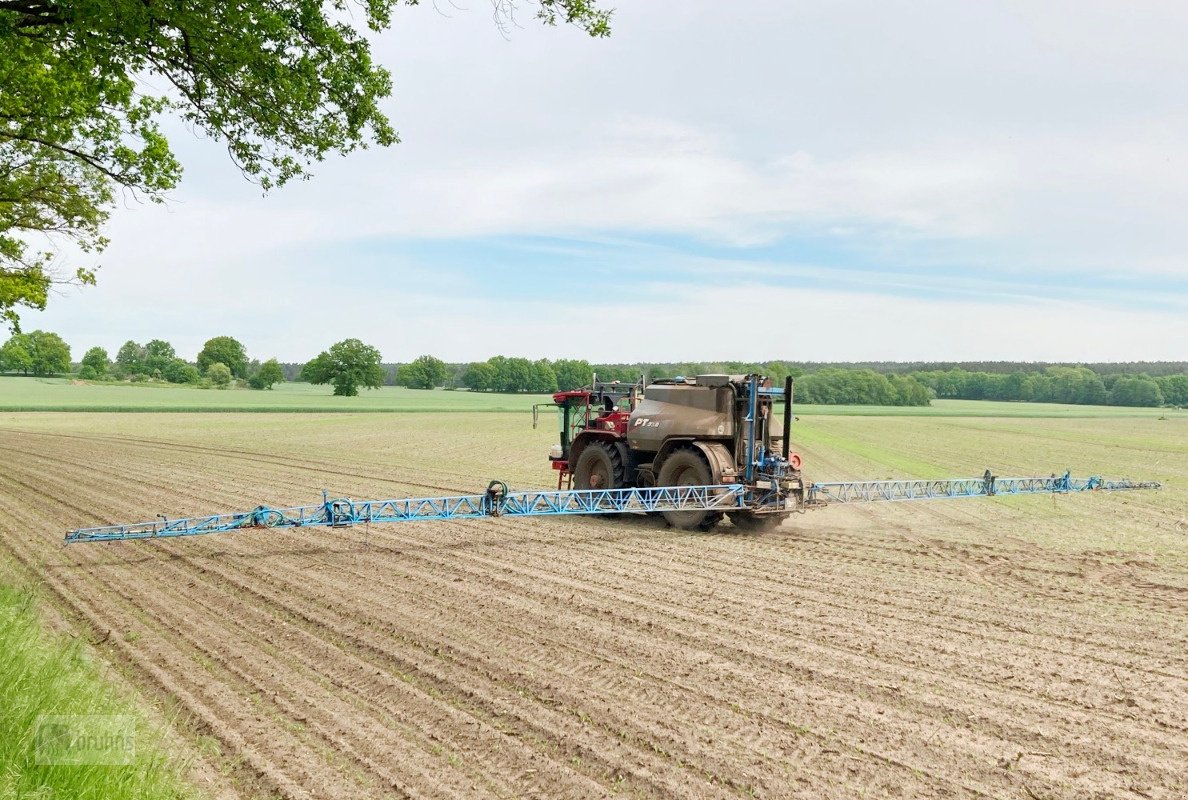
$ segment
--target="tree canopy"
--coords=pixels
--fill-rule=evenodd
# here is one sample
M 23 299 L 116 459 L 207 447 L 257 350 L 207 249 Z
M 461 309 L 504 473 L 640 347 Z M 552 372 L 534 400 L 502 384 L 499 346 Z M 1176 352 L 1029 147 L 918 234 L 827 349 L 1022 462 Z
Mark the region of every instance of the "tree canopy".
M 244 345 L 235 338 L 228 336 L 217 336 L 207 341 L 197 357 L 197 367 L 199 371 L 205 374 L 212 364 L 221 363 L 229 368 L 233 376 L 241 378 L 247 378 L 248 359 Z
M 357 396 L 359 386 L 378 389 L 383 383 L 387 374 L 381 365 L 381 356 L 379 350 L 353 338 L 338 342 L 306 364 L 301 373 L 301 378 L 315 384 L 332 384 L 334 388 L 333 394 L 340 396 Z
M 155 372 L 162 373 L 178 358 L 174 348 L 169 342 L 159 339 L 152 339 L 144 346 L 145 366 L 149 375 Z
M 96 377 L 104 375 L 108 370 L 110 363 L 107 351 L 104 348 L 96 346 L 89 349 L 85 354 L 80 362 L 82 367 L 90 367 Z
M 412 362 L 399 368 L 398 375 L 398 382 L 407 387 L 417 389 L 432 389 L 443 385 L 449 373 L 446 364 L 441 360 L 430 355 L 424 355 L 419 357 Z
M 29 333 L 16 333 L 0 349 L 0 368 L 40 376 L 69 372 L 71 363 L 69 346 L 58 334 L 37 330 Z
M 284 382 L 284 373 L 276 358 L 271 358 L 262 364 L 248 379 L 249 386 L 254 389 L 271 389 L 274 384 Z
M 27 375 L 32 368 L 32 357 L 27 346 L 25 337 L 20 334 L 14 334 L 0 349 L 0 370 L 12 372 L 20 372 Z
M 227 388 L 230 384 L 232 380 L 232 372 L 228 366 L 220 362 L 216 362 L 209 365 L 205 372 L 206 377 L 210 380 L 211 384 L 219 388 Z
M 38 250 L 29 239 L 42 234 L 71 238 L 83 251 L 99 251 L 107 244 L 101 232 L 120 186 L 157 202 L 180 181 L 181 167 L 162 131 L 163 118 L 173 116 L 222 143 L 245 176 L 268 189 L 307 174 L 310 165 L 330 155 L 399 141 L 380 104 L 393 87 L 388 71 L 373 62 L 368 35 L 389 28 L 394 8 L 419 0 L 341 0 L 148 2 L 137 0 L 0 0 L 0 199 L 0 317 L 16 329 L 18 307 L 44 308 L 52 280 L 67 278 L 93 284 L 94 273 L 87 264 L 54 271 L 54 252 Z M 537 17 L 546 24 L 571 23 L 598 37 L 609 35 L 610 11 L 599 9 L 596 0 L 536 0 Z M 517 8 L 514 0 L 496 2 L 496 18 L 504 25 Z

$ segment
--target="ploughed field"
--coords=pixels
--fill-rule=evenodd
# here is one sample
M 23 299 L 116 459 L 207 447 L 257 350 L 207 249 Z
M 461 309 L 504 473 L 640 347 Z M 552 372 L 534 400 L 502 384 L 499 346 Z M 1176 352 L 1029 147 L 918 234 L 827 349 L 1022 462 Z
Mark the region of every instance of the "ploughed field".
M 726 523 L 708 535 L 676 531 L 646 517 L 511 519 L 209 535 L 186 540 L 60 546 L 65 528 L 318 501 L 320 488 L 359 499 L 478 491 L 496 477 L 515 487 L 548 486 L 550 430 L 531 430 L 524 414 L 78 414 L 0 414 L 0 551 L 23 564 L 150 701 L 159 704 L 217 779 L 211 791 L 253 797 L 827 797 L 1176 798 L 1188 795 L 1188 427 L 1184 420 L 807 417 L 793 430 L 809 476 L 818 479 L 1045 473 L 1057 470 L 1165 480 L 1164 491 L 836 507 L 792 518 L 773 534 L 738 534 Z

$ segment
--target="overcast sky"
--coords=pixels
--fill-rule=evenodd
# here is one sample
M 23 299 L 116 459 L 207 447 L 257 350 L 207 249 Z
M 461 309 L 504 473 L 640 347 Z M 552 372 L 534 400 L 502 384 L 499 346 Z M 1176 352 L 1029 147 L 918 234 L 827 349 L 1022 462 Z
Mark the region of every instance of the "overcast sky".
M 592 360 L 1188 360 L 1188 4 L 1181 2 L 766 2 L 620 0 L 610 40 L 591 40 L 578 30 L 541 28 L 528 12 L 507 40 L 492 22 L 489 0 L 401 9 L 375 47 L 397 84 L 387 108 L 404 142 L 318 165 L 313 180 L 260 196 L 218 146 L 179 126 L 171 138 L 187 171 L 165 207 L 125 202 L 114 215 L 97 287 L 64 292 L 45 312 L 24 314 L 24 327 L 58 330 L 80 354 L 95 343 L 114 351 L 126 339 L 166 338 L 190 359 L 211 335 L 234 334 L 255 357 L 302 362 L 337 340 L 355 336 L 379 347 L 388 362 L 430 353 L 455 362 L 499 354 Z

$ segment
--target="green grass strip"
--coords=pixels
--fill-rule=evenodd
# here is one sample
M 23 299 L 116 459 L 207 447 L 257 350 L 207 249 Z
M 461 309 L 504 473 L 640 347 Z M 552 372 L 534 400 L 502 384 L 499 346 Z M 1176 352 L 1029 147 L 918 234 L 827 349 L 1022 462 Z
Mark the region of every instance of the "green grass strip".
M 198 793 L 181 778 L 180 766 L 167 759 L 158 736 L 145 722 L 128 699 L 122 697 L 83 652 L 79 642 L 47 636 L 40 623 L 33 593 L 0 583 L 0 761 L 0 800 L 20 798 L 119 800 L 135 798 L 194 798 Z

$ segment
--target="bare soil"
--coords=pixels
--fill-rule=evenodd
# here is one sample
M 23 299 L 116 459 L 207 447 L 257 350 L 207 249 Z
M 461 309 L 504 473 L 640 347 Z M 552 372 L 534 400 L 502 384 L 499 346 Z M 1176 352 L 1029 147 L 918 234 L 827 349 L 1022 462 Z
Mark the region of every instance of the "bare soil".
M 859 420 L 814 421 L 833 444 L 805 448 L 806 467 L 821 479 L 886 472 L 873 445 L 919 457 L 923 430 L 955 470 L 967 460 L 1049 461 L 1055 452 L 1125 466 L 1136 476 L 1171 479 L 1161 494 L 1034 498 L 837 508 L 795 518 L 771 534 L 742 534 L 725 524 L 711 534 L 678 533 L 647 517 L 415 523 L 340 530 L 258 531 L 167 541 L 60 546 L 68 527 L 314 501 L 322 485 L 360 498 L 477 491 L 505 464 L 547 486 L 547 435 L 520 434 L 521 417 L 357 419 L 270 416 L 6 415 L 0 423 L 0 550 L 20 563 L 165 715 L 225 783 L 214 788 L 248 797 L 807 797 L 1180 798 L 1188 795 L 1188 504 L 1188 431 L 1141 430 L 1155 421 L 979 422 L 880 420 L 882 435 Z M 509 453 L 485 440 L 516 442 Z M 488 471 L 465 474 L 486 457 Z

